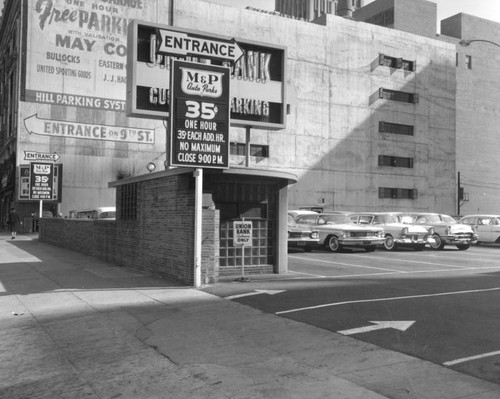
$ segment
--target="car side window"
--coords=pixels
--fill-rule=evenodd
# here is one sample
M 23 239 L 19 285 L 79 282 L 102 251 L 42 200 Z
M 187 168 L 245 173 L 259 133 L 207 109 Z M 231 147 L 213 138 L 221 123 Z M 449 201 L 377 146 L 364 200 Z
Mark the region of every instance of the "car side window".
M 304 216 L 297 218 L 296 222 L 300 225 L 305 225 L 316 224 L 316 222 L 317 216 L 313 216 Z
M 491 224 L 494 225 L 498 225 L 500 224 L 498 219 L 496 218 L 492 218 L 491 220 Z
M 368 216 L 360 216 L 359 219 L 358 223 L 361 224 L 370 224 L 372 220 L 372 217 Z
M 381 216 L 375 216 L 373 219 L 372 225 L 373 224 L 383 224 L 385 221 L 383 217 Z

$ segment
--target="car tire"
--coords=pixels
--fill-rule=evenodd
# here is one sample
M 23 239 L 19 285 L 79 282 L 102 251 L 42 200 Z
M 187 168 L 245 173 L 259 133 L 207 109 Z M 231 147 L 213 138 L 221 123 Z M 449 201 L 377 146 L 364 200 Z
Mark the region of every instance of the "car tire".
M 458 244 L 456 245 L 459 250 L 465 250 L 469 249 L 470 245 L 471 244 Z
M 436 250 L 441 250 L 444 248 L 445 244 L 441 238 L 438 234 L 434 234 L 431 238 L 435 241 L 428 244 L 430 245 L 431 249 Z
M 385 238 L 384 243 L 384 248 L 389 251 L 393 251 L 397 248 L 397 244 L 394 239 L 391 235 L 387 235 Z
M 368 252 L 372 252 L 376 250 L 377 248 L 377 246 L 376 245 L 373 245 L 365 247 L 365 251 Z
M 332 235 L 332 236 L 327 237 L 326 244 L 327 249 L 332 252 L 340 252 L 342 248 L 341 244 L 340 244 L 337 236 Z
M 424 250 L 425 246 L 425 244 L 418 244 L 413 247 L 415 251 L 420 251 Z

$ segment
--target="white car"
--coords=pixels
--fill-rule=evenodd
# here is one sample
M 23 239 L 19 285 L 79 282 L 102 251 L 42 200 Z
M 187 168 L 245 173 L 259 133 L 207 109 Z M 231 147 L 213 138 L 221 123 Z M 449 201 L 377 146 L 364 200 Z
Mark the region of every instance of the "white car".
M 373 251 L 384 242 L 383 229 L 379 227 L 355 225 L 345 214 L 339 213 L 325 213 L 319 214 L 308 211 L 295 211 L 295 221 L 300 226 L 306 226 L 319 231 L 319 244 L 324 246 L 332 252 L 339 252 L 345 247 L 359 247 L 363 248 L 367 251 Z M 288 214 L 294 214 L 293 211 Z
M 384 248 L 389 251 L 395 250 L 399 246 L 407 246 L 417 250 L 423 250 L 427 242 L 429 235 L 428 229 L 424 226 L 407 224 L 400 222 L 396 214 L 379 212 L 350 213 L 349 218 L 355 223 L 361 225 L 366 225 L 382 227 L 384 231 Z
M 448 215 L 435 213 L 413 213 L 399 215 L 402 219 L 410 217 L 413 224 L 425 226 L 428 228 L 430 237 L 428 241 L 431 249 L 438 250 L 443 249 L 445 245 L 454 245 L 460 250 L 465 250 L 469 248 L 471 244 L 477 243 L 477 236 L 470 225 L 459 223 L 452 217 Z
M 492 214 L 478 214 L 474 215 L 466 215 L 459 219 L 459 222 L 465 224 L 472 226 L 475 230 L 478 237 L 477 242 L 478 244 L 483 243 L 500 243 L 500 215 Z

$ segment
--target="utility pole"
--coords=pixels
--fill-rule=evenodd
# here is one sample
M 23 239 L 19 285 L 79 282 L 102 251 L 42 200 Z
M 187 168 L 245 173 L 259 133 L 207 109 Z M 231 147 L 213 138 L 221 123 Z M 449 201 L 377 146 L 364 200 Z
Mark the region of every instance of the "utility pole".
M 460 172 L 458 172 L 457 183 L 457 215 L 460 215 L 460 211 L 461 201 L 463 198 L 463 189 L 461 186 L 461 179 Z

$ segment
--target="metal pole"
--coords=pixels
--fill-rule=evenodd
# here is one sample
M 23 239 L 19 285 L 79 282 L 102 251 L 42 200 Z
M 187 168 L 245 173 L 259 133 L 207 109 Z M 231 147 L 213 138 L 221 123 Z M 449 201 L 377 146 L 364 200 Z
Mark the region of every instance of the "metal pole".
M 458 175 L 457 182 L 457 215 L 460 215 L 460 203 L 461 197 L 460 199 L 461 193 L 460 195 L 461 189 L 460 172 L 458 172 L 457 175 Z
M 203 177 L 203 168 L 197 168 L 193 174 L 195 178 L 195 223 L 194 252 L 194 287 L 198 289 L 201 285 L 201 254 L 202 250 L 201 246 L 202 234 L 202 199 Z

